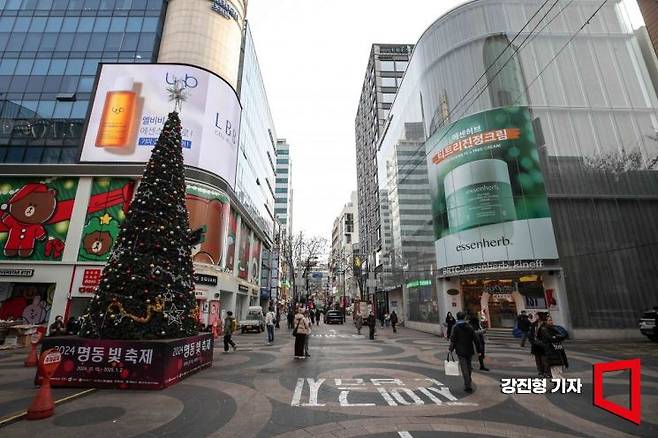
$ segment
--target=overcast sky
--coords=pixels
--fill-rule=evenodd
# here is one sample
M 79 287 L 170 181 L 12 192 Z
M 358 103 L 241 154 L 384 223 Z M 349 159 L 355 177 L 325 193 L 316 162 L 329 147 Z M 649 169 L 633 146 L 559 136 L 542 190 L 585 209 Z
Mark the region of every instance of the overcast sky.
M 291 143 L 292 173 L 294 195 L 293 230 L 330 238 L 333 221 L 356 188 L 356 162 L 354 132 L 354 120 L 372 43 L 415 43 L 427 27 L 445 12 L 466 0 L 249 0 L 247 12 L 278 136 Z

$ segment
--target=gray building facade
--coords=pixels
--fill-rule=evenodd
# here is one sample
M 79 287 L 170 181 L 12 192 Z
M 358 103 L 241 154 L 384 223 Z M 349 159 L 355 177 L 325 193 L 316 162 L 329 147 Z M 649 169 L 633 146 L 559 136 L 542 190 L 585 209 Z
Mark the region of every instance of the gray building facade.
M 366 267 L 373 277 L 369 284 L 369 295 L 373 295 L 375 290 L 374 274 L 375 268 L 382 272 L 390 269 L 381 255 L 387 244 L 382 226 L 380 207 L 380 194 L 377 173 L 377 148 L 389 116 L 390 109 L 407 66 L 413 46 L 404 44 L 373 44 L 371 49 L 355 121 L 356 160 L 358 188 L 357 186 L 360 246 L 363 260 L 367 261 Z
M 557 323 L 571 329 L 575 337 L 637 336 L 636 319 L 643 310 L 655 305 L 655 284 L 658 279 L 658 230 L 655 219 L 658 214 L 658 141 L 658 99 L 650 78 L 648 64 L 655 61 L 642 55 L 627 2 L 611 0 L 595 13 L 601 2 L 578 0 L 548 14 L 544 22 L 538 23 L 542 14 L 531 20 L 539 2 L 528 0 L 475 1 L 459 6 L 436 20 L 422 35 L 416 46 L 391 111 L 395 114 L 382 141 L 378 163 L 380 176 L 387 173 L 385 157 L 394 155 L 410 124 L 422 124 L 423 130 L 416 152 L 427 163 L 408 170 L 408 180 L 431 170 L 445 159 L 481 143 L 481 126 L 458 133 L 449 128 L 465 120 L 503 112 L 525 112 L 529 115 L 523 127 L 537 146 L 531 157 L 514 161 L 520 151 L 512 148 L 507 160 L 512 176 L 530 168 L 532 177 L 511 178 L 510 183 L 524 186 L 544 185 L 557 258 L 511 265 L 468 262 L 465 254 L 475 248 L 485 255 L 489 241 L 457 242 L 456 251 L 461 251 L 462 263 L 452 270 L 409 266 L 404 293 L 409 324 L 436 332 L 447 311 L 486 312 L 490 327 L 511 327 L 518 311 L 549 311 Z M 445 259 L 437 244 L 448 234 L 440 234 L 455 217 L 433 214 L 438 265 Z M 437 144 L 447 134 L 453 148 L 440 150 L 447 156 L 433 155 Z M 507 261 L 516 248 L 508 246 L 498 260 Z M 492 245 L 505 245 L 516 236 L 506 234 Z M 511 40 L 530 19 L 530 24 L 514 45 Z M 480 83 L 463 103 L 462 99 L 482 74 Z M 380 177 L 380 187 L 390 189 Z M 473 228 L 484 234 L 485 226 Z M 545 250 L 540 243 L 534 250 Z

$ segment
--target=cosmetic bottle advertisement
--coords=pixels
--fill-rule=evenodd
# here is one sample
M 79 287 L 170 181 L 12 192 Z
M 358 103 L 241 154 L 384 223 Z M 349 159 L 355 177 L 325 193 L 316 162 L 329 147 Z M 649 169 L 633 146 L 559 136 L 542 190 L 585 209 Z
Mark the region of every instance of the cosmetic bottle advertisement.
M 536 260 L 554 260 L 558 258 L 552 223 L 530 113 L 526 107 L 506 107 L 483 112 L 461 119 L 438 132 L 426 142 L 426 146 L 433 212 L 435 240 L 438 267 L 443 268 L 492 262 L 506 262 Z
M 182 122 L 182 144 L 185 164 L 211 172 L 223 178 L 233 187 L 235 180 L 241 112 L 241 107 L 236 94 L 232 88 L 218 76 L 201 69 L 187 65 L 173 64 L 103 64 L 97 82 L 97 86 L 79 162 L 111 162 L 140 163 L 147 162 L 169 112 L 173 110 L 174 104 L 169 99 L 168 89 L 178 82 L 185 90 L 187 97 L 179 114 Z

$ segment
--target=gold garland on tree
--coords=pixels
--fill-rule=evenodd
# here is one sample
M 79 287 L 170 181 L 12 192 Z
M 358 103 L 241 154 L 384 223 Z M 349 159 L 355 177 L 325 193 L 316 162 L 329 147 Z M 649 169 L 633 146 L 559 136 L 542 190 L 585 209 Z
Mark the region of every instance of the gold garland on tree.
M 147 323 L 150 321 L 154 313 L 162 313 L 164 310 L 164 303 L 162 299 L 156 296 L 154 305 L 150 304 L 147 306 L 146 317 L 141 317 L 130 313 L 125 310 L 121 302 L 120 302 L 115 298 L 113 298 L 113 302 L 108 305 L 107 310 L 108 312 L 113 309 L 117 309 L 118 313 L 123 317 L 129 317 L 134 321 L 142 324 Z M 114 313 L 109 317 L 114 318 Z

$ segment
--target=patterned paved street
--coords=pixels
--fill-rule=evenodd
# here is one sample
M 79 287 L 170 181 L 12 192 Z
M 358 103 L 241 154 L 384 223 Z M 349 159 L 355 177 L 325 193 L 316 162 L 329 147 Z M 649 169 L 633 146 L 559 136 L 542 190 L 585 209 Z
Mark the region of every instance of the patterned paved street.
M 73 437 L 204 437 L 316 437 L 557 436 L 595 436 L 599 437 L 658 436 L 658 365 L 655 354 L 656 344 L 638 342 L 629 344 L 609 344 L 607 349 L 598 344 L 580 343 L 566 344 L 571 366 L 565 377 L 582 379 L 582 393 L 550 393 L 550 384 L 547 394 L 505 394 L 500 391 L 501 379 L 535 377 L 534 358 L 514 343 L 489 343 L 487 362 L 492 372 L 474 371 L 475 393 L 466 394 L 460 377 L 446 377 L 443 368 L 448 342 L 435 336 L 404 329 L 395 334 L 388 328 L 380 330 L 375 341 L 357 335 L 353 325 L 318 326 L 310 342 L 312 357 L 304 360 L 292 359 L 292 339 L 287 329 L 278 330 L 274 346 L 265 346 L 263 334 L 236 335 L 239 351 L 226 354 L 216 347 L 214 366 L 164 391 L 95 391 L 59 404 L 54 417 L 39 421 L 16 421 L 2 428 L 1 437 L 50 436 Z M 592 405 L 592 363 L 629 357 L 642 357 L 642 425 L 636 426 Z M 33 370 L 21 368 L 23 356 L 1 352 L 0 357 L 0 417 L 6 417 L 26 407 L 35 391 L 32 385 Z M 605 378 L 605 397 L 619 404 L 628 404 L 628 377 L 618 373 Z M 82 390 L 55 390 L 55 399 L 65 398 Z

